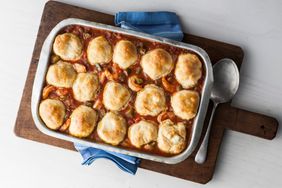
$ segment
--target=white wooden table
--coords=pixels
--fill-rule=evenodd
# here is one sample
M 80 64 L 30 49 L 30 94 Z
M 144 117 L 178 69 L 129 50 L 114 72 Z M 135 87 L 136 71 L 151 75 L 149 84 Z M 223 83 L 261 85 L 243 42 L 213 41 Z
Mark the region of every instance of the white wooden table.
M 98 160 L 89 167 L 80 166 L 81 158 L 77 153 L 19 138 L 14 135 L 13 128 L 34 45 L 42 11 L 46 0 L 1 1 L 0 21 L 1 25 L 0 32 L 0 53 L 1 57 L 0 72 L 0 149 L 0 187 L 46 187 L 58 187 L 62 188 L 79 187 L 143 187 L 202 187 L 202 185 L 140 169 L 134 177 L 121 171 L 111 162 L 104 160 Z M 64 2 L 112 14 L 118 11 L 141 10 L 149 11 L 162 10 L 175 11 L 180 17 L 185 31 L 193 34 L 223 41 L 241 46 L 245 52 L 245 57 L 241 73 L 241 85 L 238 93 L 233 101 L 234 105 L 247 109 L 268 114 L 277 118 L 282 124 L 282 1 L 276 0 L 265 1 L 261 0 L 239 0 L 235 1 L 217 0 L 212 1 L 206 0 L 176 0 L 172 1 L 158 0 L 145 0 L 141 1 L 123 0 L 109 0 L 99 1 L 90 0 L 78 1 L 73 0 Z M 217 188 L 260 187 L 282 187 L 282 145 L 281 130 L 279 130 L 276 139 L 269 141 L 229 131 L 223 141 L 213 180 L 204 186 Z

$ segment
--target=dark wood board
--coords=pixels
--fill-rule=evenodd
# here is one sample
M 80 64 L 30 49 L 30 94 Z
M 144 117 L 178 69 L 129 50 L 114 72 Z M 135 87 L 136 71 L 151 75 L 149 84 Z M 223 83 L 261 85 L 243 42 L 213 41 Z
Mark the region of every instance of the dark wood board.
M 188 180 L 204 184 L 211 180 L 214 172 L 217 157 L 220 146 L 225 130 L 229 129 L 267 139 L 273 139 L 277 133 L 278 123 L 276 119 L 260 114 L 255 113 L 232 107 L 228 104 L 219 105 L 214 118 L 210 138 L 210 142 L 208 150 L 208 157 L 206 163 L 199 165 L 194 162 L 195 151 L 191 156 L 181 163 L 173 165 L 164 164 L 147 160 L 142 160 L 140 167 L 146 169 L 169 175 Z M 66 4 L 53 1 L 48 1 L 45 6 L 35 45 L 23 94 L 14 129 L 16 135 L 23 138 L 72 150 L 75 150 L 72 143 L 51 137 L 43 134 L 36 128 L 31 115 L 31 92 L 40 52 L 43 42 L 51 30 L 57 23 L 66 18 L 78 18 L 113 25 L 113 16 L 106 14 Z M 188 34 L 185 34 L 184 42 L 190 43 L 202 47 L 209 55 L 212 62 L 214 63 L 223 58 L 227 57 L 233 59 L 240 69 L 244 54 L 240 47 Z M 211 109 L 211 105 L 205 122 L 205 127 L 202 136 L 204 135 L 207 125 Z

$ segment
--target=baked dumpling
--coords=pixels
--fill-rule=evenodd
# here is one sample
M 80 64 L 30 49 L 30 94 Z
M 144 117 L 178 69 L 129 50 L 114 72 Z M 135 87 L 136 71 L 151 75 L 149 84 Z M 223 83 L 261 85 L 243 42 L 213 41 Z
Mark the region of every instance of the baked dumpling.
M 71 33 L 63 33 L 65 34 L 61 34 L 56 37 L 53 45 L 53 49 L 54 53 L 60 57 L 62 59 L 68 61 L 74 61 L 79 60 L 82 54 L 83 46 L 81 41 L 78 36 L 75 35 Z
M 100 36 L 91 40 L 88 45 L 87 50 L 87 56 L 89 63 L 93 65 L 98 64 L 103 64 L 108 63 L 111 61 L 112 57 L 112 47 L 104 36 Z
M 73 85 L 73 90 L 74 98 L 79 101 L 82 102 L 84 102 L 94 100 L 95 96 L 96 93 L 99 86 L 98 77 L 96 74 L 92 73 L 79 73 Z
M 72 87 L 74 81 L 75 81 L 77 74 L 75 70 L 72 65 L 72 64 L 62 61 L 60 61 L 55 64 L 51 65 L 48 70 L 47 73 L 46 77 L 47 83 L 57 87 L 63 87 L 68 88 Z
M 158 148 L 164 152 L 172 154 L 177 154 L 184 150 L 184 149 L 186 145 L 186 131 L 185 124 L 180 122 L 180 123 L 175 124 L 170 120 L 168 119 L 160 123 L 159 128 L 157 142 Z
M 176 79 L 182 86 L 182 87 L 186 89 L 195 86 L 202 75 L 202 64 L 197 55 L 189 53 L 185 54 L 183 54 L 179 55 L 176 65 L 175 71 L 175 75 Z
M 141 120 L 140 122 L 133 124 L 129 127 L 128 134 L 129 139 L 132 145 L 138 148 L 140 148 L 145 145 L 156 141 L 157 140 L 158 130 L 157 125 L 154 123 L 149 121 Z
M 72 113 L 70 117 L 70 121 L 69 132 L 70 134 L 76 137 L 86 137 L 90 135 L 94 129 L 96 125 L 98 117 L 98 116 L 95 110 L 89 107 L 84 105 L 81 105 L 75 109 Z
M 129 101 L 130 97 L 130 93 L 128 89 L 126 87 L 119 83 L 112 81 L 110 81 L 105 85 L 103 93 L 103 103 L 104 105 L 108 110 L 117 111 L 121 110 Z
M 65 107 L 63 103 L 61 101 L 53 99 L 46 99 L 41 102 L 39 108 L 39 114 L 41 118 L 47 127 L 54 130 L 58 129 L 63 123 L 64 122 L 65 112 Z
M 142 90 L 137 93 L 135 104 L 135 108 L 137 112 L 141 115 L 146 115 L 155 116 L 166 109 L 166 102 L 165 95 L 163 89 L 153 84 L 148 84 L 150 85 L 146 85 Z
M 143 69 L 144 73 L 146 73 L 151 79 L 155 80 L 167 75 L 171 72 L 174 66 L 174 64 L 171 55 L 166 51 L 162 49 L 158 48 L 151 51 L 150 51 L 143 56 L 141 60 L 141 65 Z
M 118 145 L 124 138 L 127 132 L 127 127 L 125 119 L 120 115 L 114 112 L 108 112 L 102 119 L 98 124 L 97 128 L 97 132 L 99 136 L 104 142 L 114 145 Z
M 127 69 L 130 66 L 136 63 L 138 57 L 137 52 L 137 50 L 134 44 L 131 42 L 127 40 L 120 40 L 116 45 L 114 49 L 113 58 L 113 62 L 119 65 L 119 67 L 123 69 Z
M 195 91 L 186 90 L 182 90 L 173 94 L 173 95 L 171 98 L 171 105 L 176 116 L 186 120 L 189 120 L 195 117 L 198 109 L 199 103 L 199 94 Z

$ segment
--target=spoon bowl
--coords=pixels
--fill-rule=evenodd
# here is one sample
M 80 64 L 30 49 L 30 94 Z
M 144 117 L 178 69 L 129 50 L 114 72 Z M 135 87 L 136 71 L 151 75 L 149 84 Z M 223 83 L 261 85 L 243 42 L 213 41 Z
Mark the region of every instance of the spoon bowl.
M 220 60 L 213 66 L 214 76 L 214 83 L 213 88 L 211 94 L 211 98 L 214 102 L 223 103 L 227 102 L 232 99 L 233 95 L 234 96 L 238 89 L 239 85 L 239 72 L 237 67 L 235 63 L 232 59 L 225 58 Z

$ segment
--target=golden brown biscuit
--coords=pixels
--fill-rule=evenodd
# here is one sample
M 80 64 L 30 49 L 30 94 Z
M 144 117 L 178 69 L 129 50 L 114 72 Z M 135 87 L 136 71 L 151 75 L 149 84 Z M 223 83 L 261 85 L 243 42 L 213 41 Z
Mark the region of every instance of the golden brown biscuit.
M 137 52 L 137 50 L 134 44 L 131 42 L 127 40 L 120 40 L 116 45 L 114 49 L 113 58 L 113 62 L 119 65 L 120 68 L 125 69 L 134 64 L 135 64 L 138 57 Z
M 88 45 L 87 50 L 87 56 L 89 63 L 93 65 L 98 64 L 103 64 L 108 63 L 111 61 L 112 57 L 112 47 L 104 36 L 100 36 L 91 40 Z
M 130 93 L 128 89 L 126 87 L 119 83 L 112 81 L 110 81 L 105 85 L 103 93 L 103 103 L 104 105 L 108 110 L 117 111 L 121 110 L 129 101 L 130 97 Z
M 84 105 L 81 105 L 75 109 L 72 113 L 70 117 L 71 120 L 69 128 L 69 133 L 74 136 L 77 137 L 86 137 L 90 135 L 94 129 L 95 128 L 98 117 L 98 116 L 95 110 L 89 107 Z
M 174 124 L 171 120 L 167 119 L 160 123 L 159 128 L 157 141 L 158 147 L 161 150 L 167 153 L 173 154 L 177 154 L 184 150 L 186 145 L 186 129 L 184 123 L 180 123 Z
M 150 51 L 143 56 L 141 60 L 141 65 L 143 69 L 144 73 L 146 73 L 151 79 L 155 80 L 167 75 L 171 72 L 174 66 L 174 64 L 171 55 L 166 51 L 162 49 L 158 48 L 151 51 Z
M 79 73 L 73 85 L 73 90 L 74 98 L 79 101 L 84 102 L 94 100 L 95 96 L 96 93 L 99 86 L 98 77 L 96 74 L 92 73 Z
M 58 129 L 63 123 L 65 115 L 65 107 L 63 103 L 61 101 L 53 99 L 46 99 L 41 102 L 39 108 L 39 114 L 41 118 L 47 127 L 54 130 Z
M 128 136 L 131 143 L 133 145 L 138 148 L 139 148 L 147 144 L 149 144 L 156 141 L 157 140 L 158 130 L 157 125 L 154 123 L 149 121 L 141 120 L 141 121 L 130 126 L 128 132 Z
M 46 77 L 47 83 L 57 87 L 63 87 L 68 88 L 72 87 L 74 80 L 75 82 L 76 76 L 77 74 L 72 65 L 72 64 L 66 62 L 60 61 L 55 64 L 51 65 L 48 70 L 47 73 Z
M 183 54 L 179 55 L 176 65 L 175 71 L 175 75 L 176 79 L 182 86 L 182 87 L 186 89 L 195 86 L 202 75 L 202 64 L 198 57 L 194 54 L 186 53 L 188 54 Z
M 63 33 L 65 34 L 61 34 L 56 37 L 53 46 L 53 50 L 56 55 L 60 56 L 61 59 L 68 61 L 74 61 L 79 60 L 82 54 L 83 46 L 80 39 L 75 35 L 71 33 Z
M 166 102 L 165 95 L 163 89 L 153 84 L 148 84 L 150 85 L 146 85 L 142 90 L 137 93 L 137 95 L 135 103 L 135 108 L 137 112 L 141 115 L 146 115 L 155 116 L 166 109 Z
M 127 130 L 126 122 L 124 118 L 120 115 L 116 113 L 112 112 L 108 112 L 102 119 L 98 124 L 97 128 L 97 132 L 100 138 L 107 143 L 114 145 L 118 145 L 124 138 L 126 134 Z
M 186 90 L 182 90 L 173 94 L 173 95 L 171 98 L 171 105 L 174 111 L 175 115 L 183 119 L 188 120 L 189 120 L 195 117 L 197 113 L 199 102 L 200 99 L 199 94 L 195 91 Z

